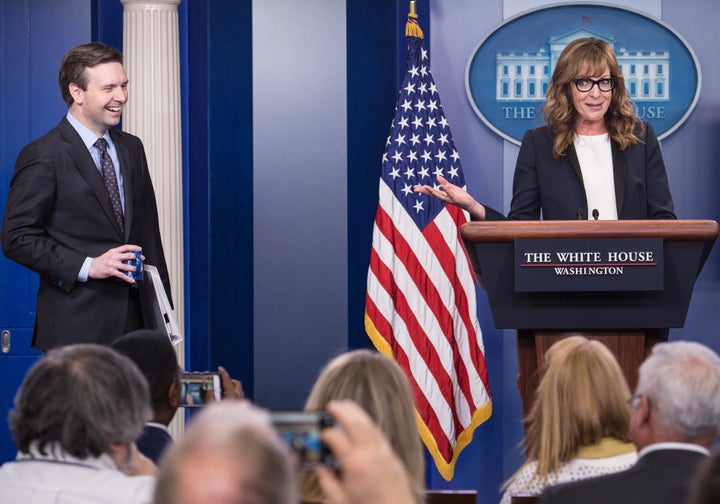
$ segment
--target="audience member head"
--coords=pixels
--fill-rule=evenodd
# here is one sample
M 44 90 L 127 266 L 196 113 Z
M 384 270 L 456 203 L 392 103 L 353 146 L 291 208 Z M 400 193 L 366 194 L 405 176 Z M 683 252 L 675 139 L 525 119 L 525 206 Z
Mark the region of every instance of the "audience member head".
M 609 76 L 614 79 L 608 108 L 604 118 L 610 138 L 618 142 L 622 149 L 640 140 L 633 132 L 639 122 L 630 98 L 626 90 L 623 76 L 614 51 L 608 43 L 600 39 L 588 37 L 571 41 L 563 50 L 559 56 L 549 83 L 543 110 L 543 115 L 555 134 L 553 154 L 556 159 L 563 155 L 572 143 L 575 136 L 576 121 L 579 113 L 573 102 L 573 93 L 575 89 L 575 80 L 589 78 L 597 79 L 602 76 Z
M 70 106 L 75 102 L 69 89 L 70 84 L 76 84 L 81 90 L 87 90 L 88 79 L 86 69 L 105 63 L 115 62 L 123 64 L 123 57 L 119 50 L 113 47 L 97 42 L 86 43 L 74 47 L 65 54 L 60 66 L 58 81 L 61 90 L 62 96 L 67 105 Z
M 147 329 L 141 329 L 127 334 L 117 339 L 111 344 L 112 348 L 130 358 L 138 367 L 144 375 L 149 385 L 154 421 L 168 425 L 179 406 L 180 400 L 180 384 L 179 375 L 180 371 L 175 350 L 167 335 L 159 331 Z
M 677 341 L 655 345 L 650 356 L 640 366 L 638 383 L 633 399 L 630 427 L 634 442 L 639 449 L 656 442 L 673 441 L 695 443 L 709 448 L 717 435 L 720 424 L 720 357 L 708 347 L 696 342 Z
M 333 400 L 350 399 L 362 407 L 376 423 L 388 439 L 392 447 L 403 462 L 413 482 L 416 495 L 419 500 L 424 494 L 424 456 L 421 441 L 417 430 L 412 392 L 408 381 L 402 369 L 391 359 L 377 352 L 368 350 L 355 350 L 341 355 L 330 361 L 321 372 L 313 387 L 305 406 L 305 410 L 318 411 L 326 409 L 327 404 Z M 302 485 L 303 502 L 317 502 L 323 497 L 313 473 L 304 474 Z
M 324 429 L 320 436 L 336 457 L 342 469 L 339 475 L 321 464 L 315 470 L 327 502 L 350 504 L 410 504 L 418 502 L 414 485 L 404 465 L 390 445 L 388 440 L 364 409 L 350 400 L 331 401 L 327 406 L 327 410 L 336 419 L 336 426 Z
M 182 439 L 171 447 L 161 464 L 154 504 L 297 504 L 296 478 L 292 457 L 288 447 L 273 428 L 267 414 L 244 401 L 218 402 L 207 406 L 192 419 Z
M 536 393 L 535 401 L 528 416 L 525 443 L 528 461 L 537 461 L 536 475 L 542 478 L 555 471 L 565 462 L 573 458 L 580 446 L 597 443 L 604 437 L 610 437 L 629 442 L 629 406 L 627 401 L 630 396 L 629 388 L 617 360 L 604 344 L 576 334 L 555 342 L 545 354 L 545 368 Z
M 99 456 L 109 451 L 113 445 L 131 445 L 140 433 L 149 416 L 149 398 L 146 380 L 131 360 L 107 347 L 93 344 L 78 344 L 53 349 L 30 368 L 15 398 L 15 408 L 10 414 L 10 429 L 19 452 L 28 453 L 31 446 L 44 454 L 50 449 L 58 449 L 80 459 Z

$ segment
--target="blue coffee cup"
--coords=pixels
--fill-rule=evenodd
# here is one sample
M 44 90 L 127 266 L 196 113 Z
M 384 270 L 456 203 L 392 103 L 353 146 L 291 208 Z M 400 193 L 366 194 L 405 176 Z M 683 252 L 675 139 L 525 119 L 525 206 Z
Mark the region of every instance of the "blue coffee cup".
M 143 270 L 142 251 L 134 251 L 135 259 L 127 260 L 123 261 L 124 264 L 127 264 L 135 267 L 135 269 L 130 271 L 125 272 L 128 276 L 132 277 L 134 280 L 138 281 L 143 279 Z

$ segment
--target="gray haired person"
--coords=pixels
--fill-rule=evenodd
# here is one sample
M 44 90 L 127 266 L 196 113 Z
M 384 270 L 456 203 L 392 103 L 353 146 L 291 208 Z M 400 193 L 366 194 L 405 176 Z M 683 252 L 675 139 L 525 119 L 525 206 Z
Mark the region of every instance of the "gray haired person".
M 216 504 L 220 503 L 297 504 L 298 468 L 288 446 L 272 427 L 267 413 L 244 400 L 211 404 L 193 418 L 182 439 L 171 447 L 162 458 L 154 504 Z M 323 429 L 321 436 L 337 459 L 341 469 L 339 474 L 321 464 L 316 469 L 320 483 L 328 502 L 348 504 L 413 504 L 417 502 L 411 477 L 380 428 L 359 405 L 350 400 L 330 401 L 327 410 L 336 420 L 337 426 Z
M 559 504 L 579 502 L 590 504 L 609 502 L 683 504 L 687 502 L 692 480 L 697 469 L 710 455 L 709 450 L 718 434 L 720 425 L 720 357 L 708 347 L 696 342 L 678 341 L 654 345 L 651 354 L 640 367 L 638 384 L 631 400 L 630 430 L 633 440 L 639 451 L 639 461 L 630 469 L 611 475 L 549 487 L 542 493 L 540 504 Z
M 170 447 L 162 459 L 155 500 L 155 504 L 207 504 L 244 502 L 259 504 L 297 504 L 297 475 L 290 449 L 273 428 L 267 413 L 245 401 L 232 401 L 208 405 L 192 419 L 182 439 Z
M 148 387 L 145 379 L 131 360 L 104 346 L 93 344 L 76 344 L 52 350 L 30 368 L 15 398 L 15 407 L 9 415 L 10 427 L 18 452 L 16 460 L 0 466 L 0 504 L 31 502 L 38 504 L 61 502 L 92 502 L 100 504 L 151 503 L 157 469 L 154 464 L 138 452 L 134 442 L 150 415 Z

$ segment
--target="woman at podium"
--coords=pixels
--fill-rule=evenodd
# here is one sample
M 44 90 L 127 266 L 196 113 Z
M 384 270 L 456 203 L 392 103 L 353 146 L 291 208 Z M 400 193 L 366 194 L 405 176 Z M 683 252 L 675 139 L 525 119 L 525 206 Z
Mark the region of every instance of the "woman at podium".
M 473 220 L 521 220 L 622 219 L 676 219 L 660 146 L 652 126 L 637 117 L 615 54 L 607 42 L 594 38 L 580 38 L 568 44 L 559 57 L 549 83 L 543 113 L 546 125 L 526 131 L 522 141 L 515 168 L 511 208 L 508 216 L 481 204 L 463 189 L 438 176 L 436 186 L 415 185 L 415 192 L 427 194 L 466 210 Z

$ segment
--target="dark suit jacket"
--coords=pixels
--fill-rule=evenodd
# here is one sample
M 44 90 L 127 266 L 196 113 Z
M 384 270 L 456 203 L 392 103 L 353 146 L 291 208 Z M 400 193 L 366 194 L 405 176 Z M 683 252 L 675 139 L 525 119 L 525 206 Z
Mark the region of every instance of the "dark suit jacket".
M 160 458 L 165 448 L 173 442 L 172 438 L 169 433 L 165 430 L 155 426 L 146 424 L 140 436 L 136 441 L 137 449 L 143 454 L 158 464 Z
M 588 219 L 590 214 L 578 158 L 574 147 L 570 146 L 566 155 L 557 160 L 553 158 L 552 152 L 554 136 L 548 126 L 526 131 L 519 152 L 514 177 L 512 201 L 508 219 L 527 220 L 539 220 L 541 215 L 545 220 L 559 220 Z M 641 137 L 642 143 L 633 145 L 622 151 L 617 143 L 612 141 L 612 155 L 618 219 L 676 219 L 665 168 L 657 138 L 651 125 L 646 124 L 645 133 Z M 487 220 L 500 220 L 505 218 L 500 212 L 486 207 Z
M 690 485 L 697 467 L 706 457 L 700 453 L 681 449 L 664 449 L 651 452 L 641 456 L 636 465 L 629 469 L 621 472 L 584 480 L 547 487 L 541 495 L 539 504 L 568 504 L 572 503 L 593 504 L 685 504 L 688 497 Z
M 109 343 L 123 333 L 128 311 L 128 289 L 135 288 L 117 279 L 89 280 L 85 283 L 77 282 L 77 276 L 86 257 L 97 257 L 110 249 L 127 243 L 141 246 L 147 263 L 158 267 L 170 300 L 169 279 L 159 229 L 155 197 L 143 145 L 137 137 L 112 128 L 109 132 L 117 149 L 124 181 L 125 207 L 125 232 L 123 236 L 115 219 L 108 194 L 96 165 L 78 133 L 64 117 L 58 126 L 25 147 L 19 154 L 11 183 L 2 224 L 2 248 L 7 257 L 31 269 L 40 275 L 33 346 L 45 350 L 56 346 L 79 342 Z M 138 284 L 141 304 L 148 302 L 150 290 L 141 280 Z

